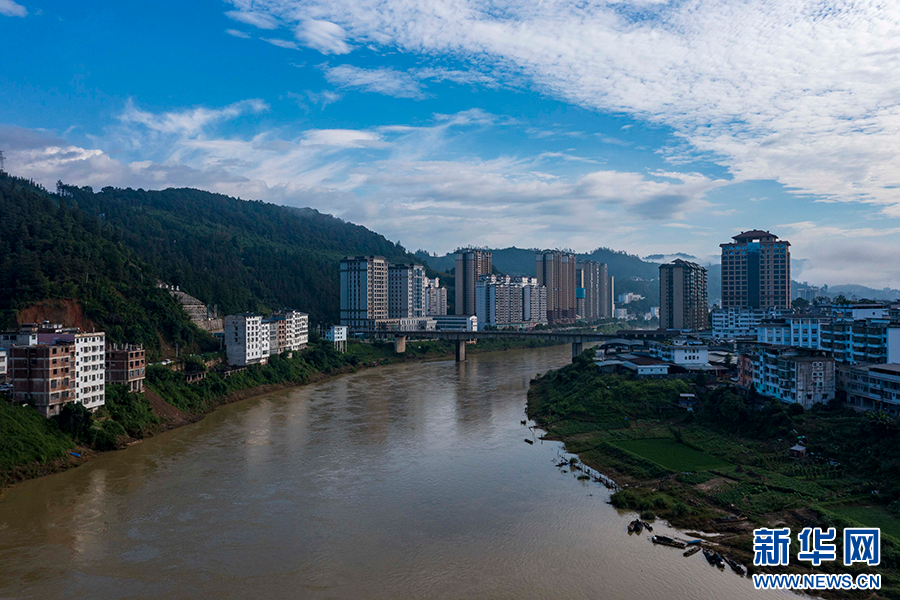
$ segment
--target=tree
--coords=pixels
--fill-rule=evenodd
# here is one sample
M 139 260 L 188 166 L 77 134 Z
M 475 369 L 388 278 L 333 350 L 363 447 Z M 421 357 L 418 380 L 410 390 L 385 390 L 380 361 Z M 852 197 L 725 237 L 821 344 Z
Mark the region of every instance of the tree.
M 792 307 L 797 310 L 801 310 L 801 311 L 806 309 L 810 306 L 810 302 L 808 300 L 798 297 L 792 301 Z

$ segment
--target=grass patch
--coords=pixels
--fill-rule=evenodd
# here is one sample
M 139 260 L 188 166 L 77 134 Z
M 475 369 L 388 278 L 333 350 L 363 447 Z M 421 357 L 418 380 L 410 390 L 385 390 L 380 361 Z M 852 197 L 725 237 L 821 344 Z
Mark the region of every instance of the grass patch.
M 652 438 L 644 439 L 625 440 L 613 442 L 615 446 L 658 464 L 665 468 L 675 471 L 701 471 L 726 468 L 730 465 L 723 460 L 706 453 L 687 446 L 671 438 Z
M 72 437 L 61 431 L 55 421 L 43 417 L 31 407 L 11 403 L 0 399 L 0 471 L 34 462 L 44 463 L 63 456 L 77 445 Z
M 829 511 L 868 527 L 878 527 L 884 533 L 900 541 L 900 520 L 888 511 L 886 507 L 875 505 L 843 505 L 836 507 L 829 507 Z

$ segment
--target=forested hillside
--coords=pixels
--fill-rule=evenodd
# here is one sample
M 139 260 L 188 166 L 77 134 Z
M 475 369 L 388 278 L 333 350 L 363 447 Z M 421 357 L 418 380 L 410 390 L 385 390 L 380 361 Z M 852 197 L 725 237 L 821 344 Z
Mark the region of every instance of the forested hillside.
M 144 342 L 151 350 L 166 344 L 196 345 L 199 334 L 167 293 L 155 287 L 158 280 L 174 284 L 224 313 L 294 308 L 310 313 L 312 322 L 336 322 L 339 317 L 339 260 L 346 255 L 382 255 L 392 262 L 408 262 L 415 259 L 400 246 L 367 229 L 318 212 L 232 198 L 192 189 L 170 189 L 159 191 L 105 188 L 101 192 L 59 184 L 54 194 L 29 181 L 0 173 L 0 304 L 3 325 L 10 325 L 22 309 L 49 299 L 77 299 L 91 323 L 109 332 L 111 341 Z
M 100 220 L 82 210 L 70 199 L 63 200 L 31 182 L 0 173 L 0 317 L 0 326 L 15 325 L 18 310 L 52 299 L 74 299 L 90 323 L 107 332 L 111 342 L 141 342 L 153 353 L 166 344 L 202 349 L 213 341 L 191 325 L 180 307 L 169 294 L 155 286 L 157 273 L 118 240 Z

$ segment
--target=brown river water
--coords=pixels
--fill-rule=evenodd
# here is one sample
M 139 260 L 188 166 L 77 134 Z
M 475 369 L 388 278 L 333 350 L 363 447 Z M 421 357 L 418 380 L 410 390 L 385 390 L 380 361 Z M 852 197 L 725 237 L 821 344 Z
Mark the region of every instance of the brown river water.
M 609 492 L 597 483 L 581 482 L 553 466 L 562 445 L 541 441 L 522 424 L 529 378 L 570 361 L 569 346 L 472 356 L 463 365 L 449 361 L 389 366 L 248 400 L 219 410 L 200 422 L 156 437 L 122 451 L 105 454 L 77 469 L 17 485 L 0 499 L 0 598 L 420 599 L 736 599 L 787 596 L 783 593 L 755 591 L 750 580 L 709 566 L 700 553 L 684 559 L 680 550 L 653 545 L 646 534 L 629 536 L 625 529 L 632 516 L 606 504 Z M 659 523 L 655 532 L 676 532 Z

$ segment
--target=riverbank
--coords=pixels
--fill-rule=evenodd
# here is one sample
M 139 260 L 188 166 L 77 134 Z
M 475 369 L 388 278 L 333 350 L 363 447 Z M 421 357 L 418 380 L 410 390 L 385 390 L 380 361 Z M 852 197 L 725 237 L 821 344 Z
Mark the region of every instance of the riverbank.
M 18 482 L 66 470 L 84 463 L 101 452 L 119 449 L 166 431 L 198 421 L 221 406 L 279 390 L 305 385 L 365 369 L 405 362 L 443 360 L 454 357 L 450 342 L 426 340 L 408 342 L 405 354 L 395 354 L 392 342 L 350 342 L 346 355 L 336 352 L 329 342 L 314 341 L 303 351 L 293 353 L 293 357 L 273 356 L 267 365 L 256 365 L 226 377 L 214 372 L 206 373 L 204 379 L 190 385 L 183 374 L 160 366 L 148 367 L 144 394 L 131 394 L 119 386 L 107 385 L 107 405 L 95 414 L 86 430 L 74 433 L 61 429 L 56 420 L 43 418 L 30 407 L 0 400 L 0 491 Z M 482 340 L 468 348 L 471 354 L 554 345 L 536 340 Z
M 802 408 L 739 395 L 727 387 L 696 386 L 682 380 L 637 380 L 626 376 L 603 375 L 585 355 L 572 364 L 532 380 L 528 395 L 528 415 L 547 431 L 545 439 L 560 440 L 587 465 L 615 479 L 623 487 L 610 498 L 613 506 L 634 511 L 646 520 L 662 518 L 679 528 L 690 530 L 752 569 L 752 529 L 763 526 L 788 526 L 796 533 L 805 526 L 835 527 L 864 526 L 882 527 L 882 561 L 874 571 L 883 574 L 881 597 L 900 597 L 900 522 L 896 471 L 900 466 L 897 423 L 882 416 L 860 414 L 842 406 L 818 406 L 804 413 Z M 825 562 L 816 572 L 873 572 L 873 568 L 849 568 Z M 699 403 L 689 411 L 678 406 L 681 393 L 696 393 Z M 789 449 L 800 441 L 804 442 L 809 454 L 803 459 L 792 458 Z M 777 571 L 812 572 L 796 559 L 795 543 L 790 568 Z

